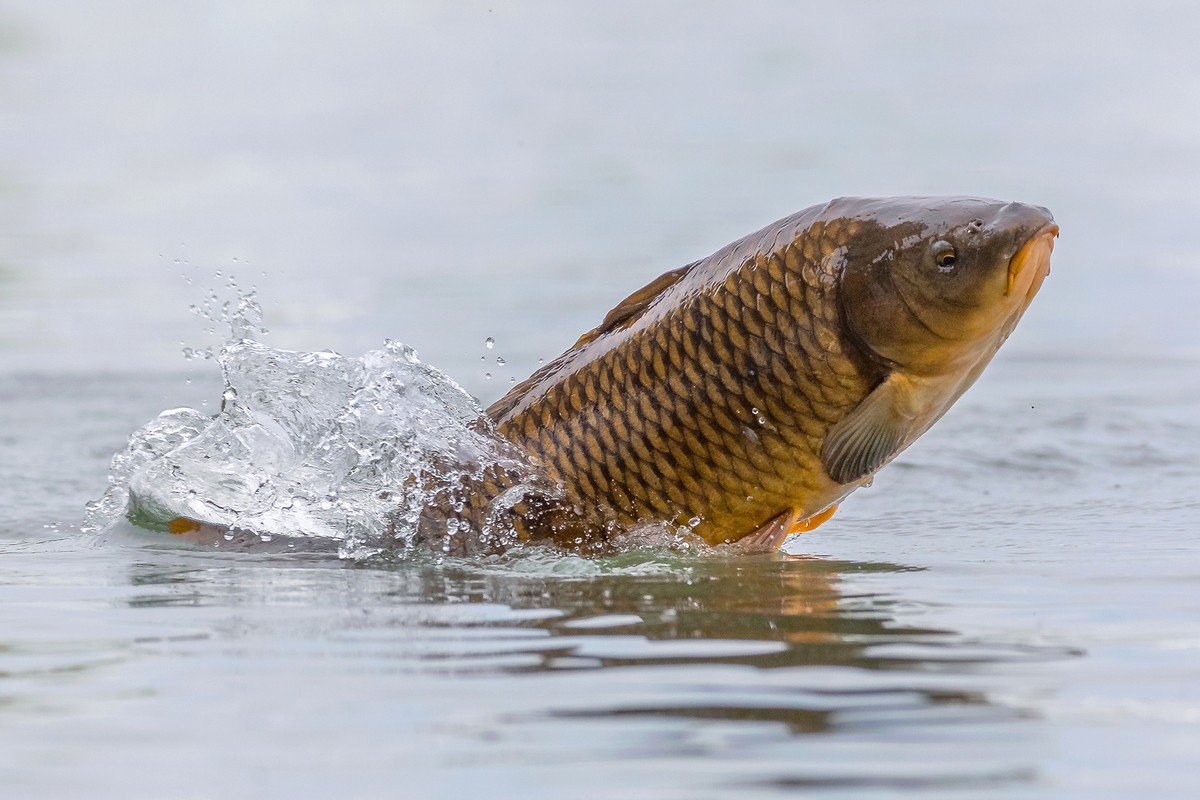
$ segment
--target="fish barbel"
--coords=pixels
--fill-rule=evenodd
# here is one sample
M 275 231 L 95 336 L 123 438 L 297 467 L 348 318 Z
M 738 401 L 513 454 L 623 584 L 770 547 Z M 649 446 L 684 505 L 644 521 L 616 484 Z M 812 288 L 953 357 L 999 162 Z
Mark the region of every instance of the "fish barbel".
M 578 517 L 627 529 L 655 520 L 689 526 L 711 545 L 739 542 L 753 549 L 775 549 L 788 534 L 813 528 L 829 517 L 838 503 L 926 431 L 975 380 L 1013 329 L 1045 279 L 1058 226 L 1043 207 L 980 198 L 841 198 L 785 218 L 694 263 L 666 273 L 616 306 L 594 330 L 487 409 L 501 434 L 527 452 L 556 486 L 577 521 L 559 519 L 547 526 L 526 525 L 522 537 L 578 541 Z

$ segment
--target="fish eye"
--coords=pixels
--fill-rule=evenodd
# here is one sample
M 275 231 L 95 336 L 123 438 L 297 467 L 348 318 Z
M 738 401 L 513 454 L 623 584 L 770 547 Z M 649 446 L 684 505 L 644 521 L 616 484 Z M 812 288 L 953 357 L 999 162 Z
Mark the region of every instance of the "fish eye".
M 943 240 L 938 240 L 932 247 L 932 253 L 934 261 L 939 271 L 944 273 L 952 271 L 955 267 L 957 263 L 957 254 L 953 245 L 947 241 Z

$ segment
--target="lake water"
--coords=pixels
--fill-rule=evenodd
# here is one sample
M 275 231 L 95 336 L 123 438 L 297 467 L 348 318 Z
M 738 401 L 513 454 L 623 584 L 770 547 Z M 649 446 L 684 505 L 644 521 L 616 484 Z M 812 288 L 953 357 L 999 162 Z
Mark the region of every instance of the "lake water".
M 1191 798 L 1200 794 L 1200 258 L 1200 52 L 1193 44 L 1198 16 L 1188 3 L 795 3 L 529 4 L 105 3 L 22 1 L 0 8 L 0 791 L 4 797 L 406 797 L 635 798 L 806 797 Z M 353 563 L 332 555 L 212 553 L 123 526 L 102 537 L 81 532 L 85 504 L 105 491 L 110 457 L 158 411 L 183 405 L 215 411 L 223 388 L 217 365 L 182 353 L 219 344 L 224 333 L 199 312 L 256 288 L 272 347 L 360 354 L 393 337 L 409 344 L 486 403 L 565 347 L 633 289 L 781 216 L 839 194 L 975 194 L 1046 204 L 1063 226 L 1050 279 L 995 364 L 949 415 L 822 528 L 788 543 L 788 557 L 683 556 L 649 550 L 599 562 L 537 554 L 472 562 Z

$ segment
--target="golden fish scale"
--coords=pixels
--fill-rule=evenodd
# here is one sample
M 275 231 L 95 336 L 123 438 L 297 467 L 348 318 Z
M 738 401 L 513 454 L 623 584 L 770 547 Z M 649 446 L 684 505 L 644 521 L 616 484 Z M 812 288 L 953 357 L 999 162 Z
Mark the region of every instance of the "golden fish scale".
M 701 519 L 695 530 L 712 543 L 746 535 L 787 509 L 800 507 L 827 480 L 820 462 L 821 445 L 827 430 L 860 402 L 873 387 L 872 371 L 843 334 L 837 301 L 839 250 L 854 233 L 855 221 L 837 220 L 804 227 L 794 218 L 765 231 L 747 247 L 727 249 L 696 265 L 663 299 L 684 298 L 625 329 L 606 333 L 584 346 L 604 351 L 557 380 L 532 385 L 533 399 L 499 422 L 500 432 L 532 454 L 549 477 L 561 484 L 573 504 L 626 526 L 648 521 Z

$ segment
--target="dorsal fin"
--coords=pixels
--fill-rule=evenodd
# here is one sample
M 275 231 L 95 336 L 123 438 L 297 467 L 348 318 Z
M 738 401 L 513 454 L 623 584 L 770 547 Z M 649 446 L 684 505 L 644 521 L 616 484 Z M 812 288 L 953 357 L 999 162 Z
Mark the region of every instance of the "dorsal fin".
M 567 351 L 538 370 L 525 380 L 519 383 L 501 398 L 487 408 L 486 412 L 491 419 L 498 423 L 504 419 L 534 386 L 540 383 L 545 377 L 558 370 L 580 348 L 606 334 L 632 324 L 655 300 L 676 283 L 693 267 L 700 262 L 693 263 L 664 273 L 622 301 L 607 314 L 599 326 L 584 334 Z
M 632 294 L 619 303 L 607 314 L 599 326 L 581 336 L 574 345 L 575 349 L 584 345 L 603 335 L 633 322 L 662 294 L 681 279 L 698 261 L 662 274 L 645 286 Z

